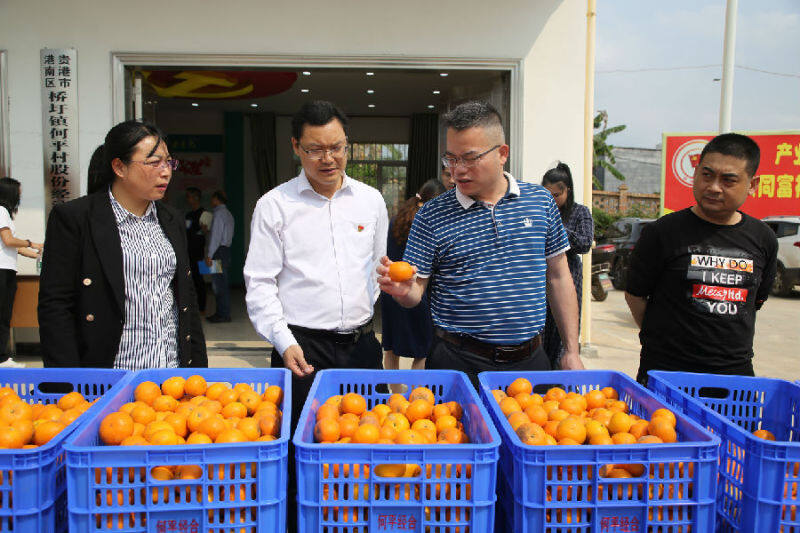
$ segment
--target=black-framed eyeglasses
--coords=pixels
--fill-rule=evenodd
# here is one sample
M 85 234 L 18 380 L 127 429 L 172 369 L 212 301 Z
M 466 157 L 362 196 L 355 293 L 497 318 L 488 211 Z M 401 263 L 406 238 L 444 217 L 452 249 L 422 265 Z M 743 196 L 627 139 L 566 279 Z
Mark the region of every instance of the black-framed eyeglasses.
M 152 161 L 130 161 L 133 163 L 137 163 L 142 164 L 154 170 L 159 170 L 163 168 L 167 167 L 173 171 L 177 170 L 179 166 L 179 160 L 170 157 L 166 159 L 159 159 Z
M 444 155 L 441 160 L 442 164 L 448 167 L 453 168 L 459 165 L 461 165 L 467 168 L 474 166 L 479 162 L 481 158 L 496 149 L 503 145 L 498 144 L 483 152 L 474 156 L 468 157 L 460 157 Z
M 333 158 L 341 157 L 346 153 L 348 145 L 346 142 L 329 148 L 315 148 L 307 149 L 298 143 L 298 145 L 302 151 L 306 153 L 311 160 L 319 160 L 323 159 L 326 153 L 330 154 Z

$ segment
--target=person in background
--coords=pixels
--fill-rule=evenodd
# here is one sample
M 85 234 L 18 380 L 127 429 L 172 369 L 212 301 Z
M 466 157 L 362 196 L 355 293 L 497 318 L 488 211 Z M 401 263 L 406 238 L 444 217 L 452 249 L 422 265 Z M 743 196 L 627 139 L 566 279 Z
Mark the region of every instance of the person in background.
M 557 206 L 571 247 L 566 253 L 569 270 L 575 286 L 578 306 L 578 315 L 580 324 L 582 286 L 582 260 L 580 255 L 590 252 L 594 238 L 594 225 L 591 213 L 587 207 L 575 202 L 573 180 L 570 168 L 564 162 L 558 162 L 556 166 L 547 171 L 542 180 L 542 185 L 550 191 Z M 556 323 L 554 319 L 548 302 L 545 326 L 543 333 L 543 345 L 554 370 L 560 368 L 560 361 L 563 347 Z
M 190 265 L 195 291 L 197 296 L 199 312 L 204 314 L 206 306 L 206 288 L 203 276 L 199 271 L 199 262 L 205 259 L 205 245 L 206 239 L 201 223 L 202 215 L 206 212 L 201 205 L 202 194 L 199 188 L 189 186 L 186 190 L 186 202 L 190 209 L 185 215 L 186 229 Z
M 427 294 L 424 294 L 419 304 L 415 307 L 408 309 L 401 306 L 388 295 L 384 293 L 380 296 L 382 324 L 382 344 L 384 351 L 383 365 L 385 369 L 398 369 L 400 356 L 413 358 L 412 369 L 422 369 L 431 346 L 433 329 Z M 437 180 L 428 180 L 420 189 L 418 193 L 404 202 L 390 223 L 387 241 L 387 256 L 394 262 L 402 259 L 411 226 L 414 216 L 423 204 L 445 191 L 444 186 Z
M 455 188 L 455 182 L 452 175 L 450 168 L 445 165 L 442 165 L 440 176 L 441 183 L 447 191 Z
M 217 190 L 212 194 L 211 203 L 213 210 L 213 218 L 210 232 L 208 248 L 205 261 L 208 267 L 212 266 L 214 260 L 219 260 L 222 272 L 211 274 L 212 286 L 216 300 L 216 309 L 214 315 L 207 317 L 208 321 L 214 323 L 231 322 L 229 275 L 231 256 L 230 247 L 232 242 L 234 229 L 234 218 L 226 206 L 227 198 L 223 190 Z
M 189 266 L 184 218 L 179 212 L 161 201 L 178 162 L 170 156 L 163 134 L 154 125 L 132 120 L 115 125 L 106 135 L 103 151 L 103 185 L 94 193 L 53 207 L 47 222 L 46 239 L 47 253 L 43 254 L 38 311 L 43 362 L 46 367 L 102 367 L 135 370 L 154 368 L 207 367 L 206 348 Z
M 551 366 L 541 345 L 541 331 L 545 324 L 546 300 L 549 296 L 565 347 L 562 366 L 570 370 L 583 369 L 578 344 L 578 322 L 576 296 L 565 253 L 570 247 L 557 207 L 550 193 L 539 185 L 518 181 L 503 169 L 510 153 L 499 112 L 490 103 L 473 101 L 460 104 L 443 118 L 447 127 L 446 151 L 442 161 L 450 168 L 456 183 L 455 190 L 439 196 L 424 205 L 414 217 L 403 258 L 416 269 L 416 275 L 407 281 L 395 282 L 387 275 L 392 261 L 385 256 L 377 269 L 379 287 L 404 307 L 416 307 L 430 283 L 430 305 L 435 328 L 434 344 L 426 360 L 426 368 L 459 370 L 465 372 L 477 390 L 479 371 L 549 370 Z
M 22 367 L 26 365 L 14 361 L 7 353 L 10 334 L 10 325 L 17 285 L 17 255 L 36 259 L 43 248 L 42 244 L 33 242 L 29 239 L 20 239 L 14 236 L 15 229 L 14 220 L 19 206 L 21 194 L 21 186 L 19 181 L 8 177 L 3 177 L 0 181 L 0 238 L 2 242 L 0 257 L 0 358 L 2 367 Z
M 750 137 L 728 132 L 713 138 L 703 149 L 693 177 L 693 193 L 696 205 L 666 215 L 644 227 L 631 255 L 625 297 L 634 319 L 640 330 L 641 353 L 637 381 L 646 386 L 649 370 L 663 370 L 751 376 L 755 373 L 752 364 L 756 313 L 766 300 L 776 275 L 778 243 L 775 233 L 763 222 L 739 211 L 747 198 L 758 190 L 759 178 L 756 173 L 761 157 L 758 145 Z

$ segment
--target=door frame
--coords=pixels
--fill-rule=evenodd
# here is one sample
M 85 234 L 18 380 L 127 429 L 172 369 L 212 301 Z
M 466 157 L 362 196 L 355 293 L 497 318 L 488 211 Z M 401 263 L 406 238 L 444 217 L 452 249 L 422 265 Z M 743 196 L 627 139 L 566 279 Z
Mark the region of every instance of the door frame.
M 278 68 L 337 68 L 445 70 L 502 70 L 510 72 L 509 91 L 509 111 L 508 144 L 512 147 L 509 165 L 511 174 L 521 179 L 523 166 L 523 140 L 524 108 L 522 100 L 524 92 L 523 81 L 523 58 L 457 58 L 435 57 L 367 56 L 279 55 L 185 53 L 158 53 L 112 52 L 112 116 L 115 124 L 125 120 L 125 68 L 133 66 L 179 66 L 228 68 L 233 67 Z

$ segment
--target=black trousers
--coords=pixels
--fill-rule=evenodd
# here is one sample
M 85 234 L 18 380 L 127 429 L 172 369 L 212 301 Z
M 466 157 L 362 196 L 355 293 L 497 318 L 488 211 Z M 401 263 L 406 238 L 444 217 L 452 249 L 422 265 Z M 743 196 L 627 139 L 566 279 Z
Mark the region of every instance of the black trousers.
M 302 349 L 307 363 L 315 368 L 315 372 L 301 379 L 292 374 L 292 397 L 291 430 L 288 465 L 289 469 L 287 497 L 287 522 L 289 531 L 296 531 L 297 523 L 297 486 L 294 447 L 291 442 L 300 417 L 301 412 L 313 382 L 317 370 L 337 368 L 353 368 L 382 369 L 382 351 L 380 343 L 372 331 L 361 336 L 355 343 L 343 344 L 306 334 L 290 326 L 292 333 Z M 271 355 L 271 367 L 284 368 L 283 359 L 274 348 Z
M 203 275 L 199 273 L 199 268 L 198 261 L 203 260 L 203 257 L 196 259 L 192 257 L 190 260 L 190 268 L 193 282 L 197 298 L 198 306 L 200 312 L 204 314 L 206 306 L 206 287 Z
M 496 362 L 456 346 L 435 335 L 433 346 L 430 354 L 426 360 L 425 369 L 441 369 L 458 370 L 466 373 L 476 390 L 479 390 L 478 373 L 486 371 L 542 371 L 551 369 L 549 360 L 541 344 L 533 352 L 529 357 L 515 362 Z
M 0 269 L 0 362 L 9 358 L 8 345 L 10 333 L 10 324 L 17 285 L 17 271 L 8 269 Z

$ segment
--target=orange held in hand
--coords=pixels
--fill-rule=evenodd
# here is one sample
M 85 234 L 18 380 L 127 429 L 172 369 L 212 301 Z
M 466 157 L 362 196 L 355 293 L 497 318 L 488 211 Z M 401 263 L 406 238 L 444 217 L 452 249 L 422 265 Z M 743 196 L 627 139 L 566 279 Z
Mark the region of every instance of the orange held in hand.
M 408 263 L 404 261 L 397 261 L 390 264 L 388 274 L 392 281 L 397 282 L 403 282 L 412 278 L 414 274 L 412 266 Z

